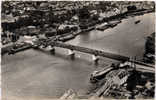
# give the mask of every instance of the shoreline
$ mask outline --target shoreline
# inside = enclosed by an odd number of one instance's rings
[[[146,14],[150,13],[154,13],[154,9],[150,9],[144,10],[146,9],[140,9],[142,10],[131,11],[133,12],[128,12],[128,11],[123,13],[111,16],[107,18],[103,18],[103,20],[101,21],[97,20],[99,21],[96,21],[95,25],[91,26],[86,29],[78,29],[78,31],[76,32],[73,31],[69,33],[63,34],[58,36],[58,40],[61,40],[62,42],[66,42],[71,40],[75,38],[77,38],[75,37],[83,33],[84,32],[88,32],[92,30],[96,29],[96,25],[99,25],[105,22],[113,21],[115,20],[119,20],[121,21],[127,17],[132,15],[137,16]],[[11,43],[4,45],[2,45],[1,52],[2,55],[8,53],[8,52],[10,49],[11,48],[14,46],[14,43],[11,42]],[[55,37],[56,36],[52,36],[51,38]],[[109,28],[111,27],[106,28],[105,30]],[[118,26],[118,23],[117,24]]]
[[[153,9],[151,10],[146,10],[144,11],[143,9],[143,12],[137,12],[139,11],[133,12],[127,12],[113,16],[107,17],[109,18],[105,18],[100,22],[96,23],[94,26],[88,27],[89,28],[82,30],[77,31],[79,32],[75,32],[73,38],[66,41],[69,41],[73,39],[78,35],[84,33],[82,32],[87,32],[95,29],[97,24],[98,25],[99,25],[105,22],[113,21],[119,18],[120,18],[122,19],[118,19],[121,21],[127,17],[133,15],[134,12],[134,16],[137,16],[146,14],[150,13],[154,13]],[[105,30],[109,28],[111,27],[106,28]],[[117,25],[119,24],[118,22]],[[68,32],[67,34],[69,34]]]

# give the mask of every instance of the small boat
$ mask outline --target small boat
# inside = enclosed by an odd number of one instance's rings
[[[108,22],[107,24],[106,22],[102,24],[97,26],[96,27],[97,30],[103,31],[108,28],[110,28],[108,26]]]
[[[121,20],[116,20],[108,22],[108,26],[112,28],[116,26],[120,23],[121,23]]]
[[[64,42],[69,40],[75,38],[75,35],[71,33],[70,33],[68,34],[67,34],[63,36],[58,39],[59,41],[63,41]]]
[[[138,21],[135,21],[135,25],[136,24],[140,23],[140,20],[136,20]]]
[[[31,44],[25,43],[23,42],[21,43],[16,44],[9,50],[8,54],[11,55],[9,54],[14,54],[18,52],[26,50],[31,48],[33,46]]]
[[[106,26],[108,26],[112,28],[118,25],[116,24],[118,23],[110,23]]]
[[[125,62],[126,63],[122,63],[116,62],[118,63],[113,63],[99,70],[97,70],[91,73],[90,80],[91,83],[96,83],[101,80],[105,77],[109,75],[106,75],[113,71],[118,70],[123,70],[125,67],[125,69],[129,67],[130,65],[131,67],[131,63]],[[119,75],[120,79],[121,79],[126,75]],[[124,74],[125,74],[127,73],[124,73],[125,71],[122,73]],[[119,74],[123,74],[121,73],[119,73]],[[122,81],[121,83],[123,83]]]
[[[104,26],[96,28],[98,30],[103,31],[107,29],[108,28],[110,27],[106,25],[107,26]]]
[[[95,83],[102,79],[104,77],[105,77],[106,74],[110,72],[113,68],[112,66],[111,68],[109,64],[107,67],[99,70],[97,70],[92,73],[91,72],[90,81],[91,83]]]

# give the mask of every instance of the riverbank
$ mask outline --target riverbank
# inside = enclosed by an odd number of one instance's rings
[[[33,35],[44,34],[48,36],[48,37],[61,34],[69,33],[70,28],[68,27],[71,25],[79,25],[83,30],[83,27],[86,31],[88,27],[91,27],[98,23],[99,23],[103,20],[107,21],[114,18],[112,16],[116,17],[128,11],[132,12],[136,10],[154,9],[154,2],[133,2],[127,1],[125,2],[121,1],[116,2],[116,1],[112,2],[88,1],[81,2],[77,1],[73,2],[43,2],[17,2],[13,1],[7,2],[4,1],[2,4],[3,9],[2,10],[2,43],[7,43],[10,41],[12,41],[12,37],[8,36],[9,35],[17,35],[17,41],[19,36],[28,35]],[[63,26],[63,27],[61,31],[58,29]],[[13,9],[9,9],[10,6]],[[67,38],[71,37],[73,36],[67,36],[69,37]],[[86,16],[88,17],[83,17]]]
[[[87,29],[83,29],[77,28],[79,29],[75,32],[71,31],[70,33],[62,34],[64,35],[59,35],[57,36],[57,40],[64,42],[68,41],[75,38],[76,36],[83,33],[88,32],[92,30],[96,29],[96,26],[101,24],[105,22],[110,23],[109,27],[108,25],[106,29],[111,28],[111,24],[117,24],[115,25],[119,24],[119,22],[113,23],[110,22],[116,20],[121,21],[129,16],[133,17],[135,16],[139,16],[147,13],[151,13],[154,12],[154,9],[147,10],[143,9],[140,10],[130,11],[130,12],[128,11],[124,13],[113,16],[111,16],[107,18],[103,18],[103,20],[99,21],[98,21],[94,24],[92,24],[94,25],[86,28]],[[10,49],[13,45],[13,43],[9,43],[9,44],[2,46],[2,50],[1,53],[2,55],[8,52],[9,52]],[[104,28],[103,32],[105,30]]]
[[[143,10],[138,10],[130,12],[127,12],[113,16],[111,16],[107,18],[103,18],[103,20],[95,22],[97,23],[92,26],[85,29],[81,29],[76,32],[72,33],[75,34],[73,36],[69,36],[69,41],[71,37],[71,39],[72,39],[76,37],[78,35],[84,32],[86,32],[90,31],[94,29],[96,29],[96,25],[97,25],[101,24],[105,22],[109,22],[110,24],[110,26],[106,28],[111,28],[111,24],[113,25],[114,24],[119,24],[119,22],[113,23],[112,24],[111,21],[116,20],[121,21],[123,19],[127,18],[129,16],[134,17],[135,16],[139,16],[147,13],[151,13],[155,11],[153,9],[149,10],[147,10],[141,9]]]

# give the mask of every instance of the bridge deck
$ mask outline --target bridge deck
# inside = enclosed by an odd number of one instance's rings
[[[77,46],[63,43],[62,42],[58,42],[54,41],[56,42],[51,41],[50,43],[52,46],[64,48],[70,49],[82,52],[91,54],[99,56],[106,57],[108,58],[117,60],[122,61],[131,61],[131,60],[129,57],[124,56],[120,55],[107,52],[106,52],[99,50],[92,49],[84,47]],[[140,61],[134,60],[132,60],[134,63],[141,65],[146,66],[153,68],[154,68],[154,65],[144,63]]]

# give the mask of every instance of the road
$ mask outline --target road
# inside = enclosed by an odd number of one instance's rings
[[[78,92],[79,95],[87,94],[87,92],[91,84],[89,82],[89,76],[92,71],[96,70],[101,67],[104,67],[114,61],[110,59],[106,58],[102,58],[99,65],[95,66],[91,60],[91,55],[83,53],[76,52],[76,59],[72,62],[67,55],[68,50],[60,48],[56,48],[56,55],[50,55],[49,51],[43,50],[34,50],[32,49],[21,52],[14,55],[6,55],[2,56],[2,96],[4,98],[10,99],[15,98],[56,98],[62,96],[67,89],[72,89]],[[150,14],[147,14],[143,16],[133,17],[128,18],[123,20],[119,25],[111,29],[111,28],[104,31],[98,31],[94,30],[90,32],[82,34],[78,36],[74,39],[67,42],[71,44],[76,45],[102,50],[127,56],[137,56],[138,59],[142,57],[144,50],[145,37],[153,32],[154,32],[154,13]],[[135,25],[134,22],[138,19],[142,20],[140,23]]]

